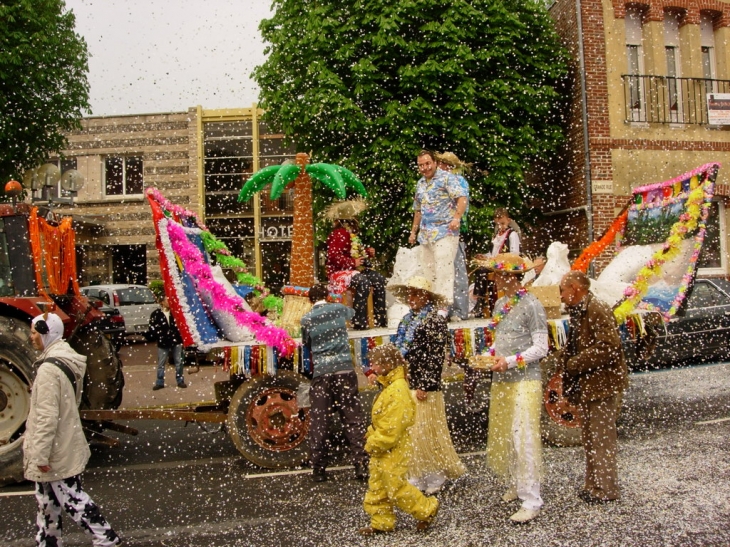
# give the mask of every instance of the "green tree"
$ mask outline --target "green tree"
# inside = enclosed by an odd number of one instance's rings
[[[21,176],[26,169],[34,167],[64,147],[66,142],[64,132],[78,128],[84,111],[89,111],[87,74],[88,68],[88,56],[86,43],[75,31],[75,17],[62,0],[5,0],[0,5],[0,181],[3,187],[7,180]]]
[[[567,58],[542,3],[535,0],[456,0],[446,3],[439,0],[354,0],[347,2],[328,0],[274,0],[275,15],[260,25],[269,58],[254,71],[267,121],[293,139],[301,151],[312,151],[316,160],[342,164],[359,176],[367,188],[372,205],[362,223],[368,242],[392,253],[399,244],[405,244],[412,216],[411,203],[417,178],[416,155],[421,147],[452,151],[466,161],[475,162],[475,174],[469,177],[472,194],[471,228],[477,241],[491,234],[491,213],[496,206],[508,206],[517,214],[531,196],[524,181],[528,166],[549,158],[561,142],[557,86],[567,74]],[[315,196],[315,206],[321,207],[328,198]]]

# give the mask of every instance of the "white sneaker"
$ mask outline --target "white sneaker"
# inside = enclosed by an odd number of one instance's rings
[[[503,502],[508,503],[514,501],[518,499],[518,496],[515,488],[514,487],[510,487],[502,496],[501,498]]]
[[[522,508],[510,517],[510,520],[515,523],[520,523],[518,524],[526,523],[534,519],[540,514],[541,510],[539,509],[533,510]]]

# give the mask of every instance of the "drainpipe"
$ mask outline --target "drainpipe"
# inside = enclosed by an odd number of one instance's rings
[[[593,242],[594,236],[592,206],[592,186],[591,169],[590,146],[588,128],[587,95],[587,89],[584,50],[583,40],[582,17],[581,0],[576,0],[576,7],[579,53],[579,66],[581,89],[581,102],[583,133],[584,155],[585,156],[584,169],[586,184],[586,202],[587,232],[588,244]]]

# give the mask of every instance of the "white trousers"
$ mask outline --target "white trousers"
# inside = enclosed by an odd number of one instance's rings
[[[454,291],[454,281],[455,275],[454,262],[459,243],[459,236],[446,236],[432,243],[421,244],[422,256],[422,266],[424,277],[430,281],[433,288],[433,292],[445,297],[449,305],[453,303]]]

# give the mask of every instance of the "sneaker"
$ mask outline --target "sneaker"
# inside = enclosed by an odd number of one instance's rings
[[[372,536],[376,534],[383,534],[392,532],[394,530],[384,530],[376,529],[372,527],[368,526],[369,527],[363,527],[358,530],[359,534],[366,536]]]
[[[436,518],[440,508],[440,503],[439,505],[438,500],[436,507],[432,515],[428,519],[424,520],[418,522],[416,529],[419,532],[424,532],[429,528]]]
[[[315,468],[312,472],[312,478],[313,482],[322,482],[327,481],[327,477],[325,469],[321,468]]]
[[[501,498],[503,502],[508,503],[514,501],[518,499],[518,496],[515,488],[511,487],[503,494]]]
[[[532,520],[537,517],[541,513],[540,509],[533,510],[522,508],[510,517],[510,521],[520,524],[526,523]]]
[[[186,388],[188,387],[186,383],[183,381],[182,381],[177,384],[178,389],[179,388]]]
[[[442,484],[440,485],[435,485],[427,487],[424,492],[425,495],[429,496],[437,494],[441,490]]]
[[[164,385],[159,385],[155,384],[152,389],[154,391],[156,391],[164,388]]]

